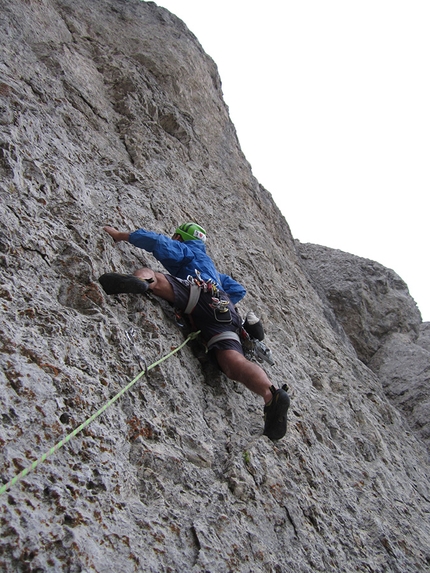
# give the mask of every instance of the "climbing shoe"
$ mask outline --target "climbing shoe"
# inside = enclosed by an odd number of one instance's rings
[[[110,295],[123,293],[136,294],[143,294],[148,291],[150,282],[152,282],[152,278],[148,281],[141,279],[133,275],[129,275],[116,273],[106,273],[99,277],[99,281],[106,294]]]
[[[285,384],[282,388],[276,389],[273,385],[270,389],[273,395],[272,399],[264,408],[264,414],[265,424],[263,434],[272,440],[278,440],[284,437],[286,433],[287,421],[287,412],[290,405],[290,399],[287,391],[287,387]]]

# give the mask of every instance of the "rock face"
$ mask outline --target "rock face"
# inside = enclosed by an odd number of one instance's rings
[[[422,401],[423,413],[410,412],[410,397],[402,392],[407,380],[393,381],[395,366],[390,357],[404,338],[428,354],[428,335],[402,285],[395,296],[380,297],[365,317],[369,340],[359,342],[360,361],[356,354],[357,341],[311,279],[285,221],[268,192],[257,183],[240,147],[224,101],[216,66],[182,22],[153,3],[130,0],[3,0],[1,9],[0,154],[1,391],[0,466],[4,485],[106,404],[140,372],[137,355],[151,365],[185,340],[168,306],[154,298],[122,295],[106,298],[96,279],[105,271],[129,272],[143,263],[159,268],[151,256],[126,244],[114,245],[100,228],[107,223],[128,231],[143,226],[169,235],[179,222],[196,219],[208,232],[208,250],[221,270],[240,280],[249,289],[239,311],[255,310],[263,319],[275,366],[264,365],[276,386],[288,381],[292,400],[287,437],[275,444],[262,436],[262,404],[260,399],[212,368],[203,368],[188,346],[152,370],[87,427],[32,472],[1,495],[0,564],[5,572],[184,572],[282,572],[345,571],[415,573],[429,568],[430,548],[428,456],[423,436],[410,431],[410,425],[428,417],[428,402]],[[135,331],[134,345],[126,334],[131,327]]]
[[[298,251],[316,289],[328,303],[351,341],[360,359],[367,364],[389,336],[394,332],[412,333],[416,338],[419,326],[422,321],[420,313],[414,301],[410,296],[407,286],[397,274],[376,262],[322,246],[297,243]]]
[[[378,376],[389,399],[404,412],[412,428],[430,449],[430,323],[422,323],[419,311],[409,294],[406,284],[392,271],[375,262],[322,246],[297,243],[298,252],[313,284],[327,307],[326,312],[335,314],[335,320],[340,323],[359,356]]]
[[[429,415],[430,407],[430,323],[420,325],[419,337],[415,340],[406,334],[393,333],[371,360],[370,366],[378,375],[383,385],[385,393],[395,406],[403,411],[411,427],[426,444],[430,452],[430,419]]]

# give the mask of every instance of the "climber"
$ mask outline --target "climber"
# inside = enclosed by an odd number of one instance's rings
[[[149,290],[155,295],[167,301],[177,309],[187,314],[196,330],[200,330],[209,350],[213,352],[220,368],[228,378],[242,383],[249,389],[264,398],[264,434],[274,441],[280,439],[286,434],[287,412],[290,402],[289,396],[284,388],[275,389],[265,372],[259,365],[245,358],[238,333],[241,328],[241,320],[234,306],[238,302],[245,296],[247,290],[230,276],[218,273],[212,260],[207,254],[205,249],[206,233],[203,228],[195,223],[187,223],[178,227],[171,238],[154,232],[141,229],[131,232],[122,232],[110,226],[105,226],[104,230],[111,236],[115,243],[125,241],[152,254],[165,268],[169,274],[154,271],[147,267],[138,269],[132,274],[106,273],[98,279],[107,295],[124,293],[143,294]]]

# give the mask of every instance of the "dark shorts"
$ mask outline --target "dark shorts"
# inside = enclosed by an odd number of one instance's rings
[[[222,323],[217,321],[214,314],[214,310],[210,306],[212,299],[211,293],[202,291],[196,306],[192,313],[191,320],[195,329],[201,331],[201,336],[206,343],[215,335],[225,332],[233,332],[238,333],[242,325],[242,320],[235,309],[233,304],[229,301],[229,308],[232,319],[232,323]],[[179,311],[183,311],[186,307],[188,303],[190,286],[189,282],[174,277],[170,275],[165,275],[173,289],[175,297],[174,305]],[[210,350],[218,349],[223,350],[234,350],[243,354],[242,344],[238,341],[233,339],[229,339],[216,342],[210,347]],[[227,294],[221,293],[222,296],[229,300]]]

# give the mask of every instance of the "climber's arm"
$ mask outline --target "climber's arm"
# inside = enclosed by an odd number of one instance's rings
[[[114,228],[109,226],[105,226],[104,229],[107,233],[111,236],[115,243],[122,241],[128,241],[130,233],[126,232],[121,232]]]

